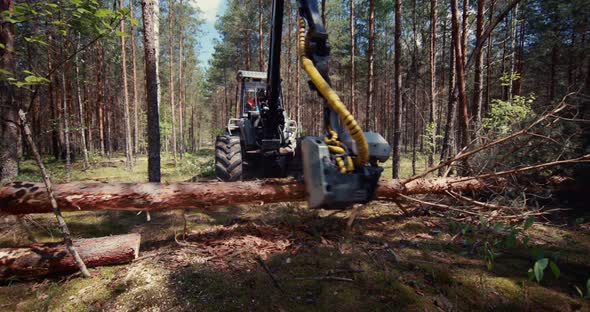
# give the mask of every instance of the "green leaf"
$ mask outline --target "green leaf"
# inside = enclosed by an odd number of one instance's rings
[[[42,40],[37,37],[25,37],[25,41],[32,43],[38,43],[47,47],[48,43]]]
[[[131,23],[132,24],[135,26],[138,26],[139,23],[137,19],[133,18],[130,17],[129,20]]]
[[[79,8],[76,10],[80,13],[84,14],[91,13],[91,12],[84,8]]]
[[[111,16],[113,12],[111,10],[102,8],[100,9],[98,9],[94,14],[96,17],[101,18]]]
[[[129,35],[127,33],[123,32],[117,30],[116,32],[115,30],[115,34],[122,37],[129,37]]]
[[[585,220],[583,219],[585,218],[579,217],[581,218],[576,218],[575,220],[575,224],[578,225],[583,224]]]
[[[534,278],[534,273],[532,268],[530,268],[527,273],[528,273],[529,280],[531,280],[531,282]]]
[[[25,76],[24,83],[26,85],[30,85],[48,83],[49,81],[49,80],[43,77],[34,75],[30,75],[26,77]],[[20,83],[17,83],[17,87],[19,84]]]
[[[542,258],[544,259],[537,260],[535,263],[533,268],[535,279],[540,283],[543,278],[544,272],[547,266],[549,261],[547,258]]]
[[[0,68],[0,74],[8,75],[12,75],[12,72],[9,71],[4,69]]]
[[[556,279],[559,279],[561,272],[560,274],[560,270],[556,263],[554,261],[550,261],[549,265],[552,272]]]
[[[533,216],[529,216],[526,221],[524,225],[524,229],[525,231],[529,229],[534,223],[534,218]]]

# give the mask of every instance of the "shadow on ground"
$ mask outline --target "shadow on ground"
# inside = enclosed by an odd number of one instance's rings
[[[183,219],[183,212],[155,213],[148,224],[144,216],[133,213],[83,213],[68,215],[68,222],[74,232],[82,236],[98,236],[134,232],[142,233],[142,259],[129,265],[95,269],[93,279],[54,277],[34,282],[18,281],[0,287],[0,310],[139,311],[361,311],[558,311],[589,311],[589,302],[578,297],[574,286],[584,287],[590,271],[590,232],[587,227],[556,228],[543,225],[534,225],[530,233],[532,243],[544,248],[547,255],[558,260],[562,275],[557,280],[547,272],[541,284],[529,280],[527,272],[532,265],[530,254],[523,246],[506,250],[495,259],[493,267],[489,270],[475,242],[468,242],[451,230],[446,221],[417,208],[408,216],[402,215],[394,206],[376,202],[358,217],[351,232],[347,231],[347,213],[331,214],[324,211],[309,211],[293,203],[262,206],[241,206],[229,207],[218,212],[188,212]],[[188,224],[185,234],[184,219]]]

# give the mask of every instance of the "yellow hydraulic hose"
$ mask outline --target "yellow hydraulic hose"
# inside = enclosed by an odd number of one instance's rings
[[[312,82],[325,99],[332,110],[338,115],[356,144],[358,153],[357,158],[357,165],[362,166],[366,165],[369,160],[368,144],[361,128],[335,92],[321,75],[311,60],[305,54],[305,22],[300,19],[299,26],[299,33],[298,40],[301,63],[303,68],[309,76]],[[350,157],[346,157],[346,165],[344,165],[344,160],[340,157],[338,166],[342,173],[342,168],[345,166],[345,171],[353,171],[353,165]],[[332,152],[344,152],[344,148],[327,143]],[[337,140],[337,135],[329,137],[328,141]],[[337,133],[333,130],[329,132]]]

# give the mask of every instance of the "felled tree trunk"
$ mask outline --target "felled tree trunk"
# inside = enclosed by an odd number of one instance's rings
[[[135,210],[200,209],[209,210],[217,206],[247,203],[269,203],[289,201],[300,201],[305,199],[305,188],[302,183],[292,180],[264,180],[264,181],[201,183],[172,183],[168,184],[150,183],[94,183],[78,182],[55,185],[53,190],[59,206],[64,211],[95,210]],[[490,186],[485,181],[454,178],[435,178],[431,179],[417,179],[404,185],[398,180],[381,180],[375,196],[380,199],[394,199],[397,195],[440,194],[449,191],[461,192],[466,191],[478,191]],[[45,213],[53,211],[43,185],[38,183],[16,182],[0,187],[0,213],[13,214]],[[495,181],[496,186],[500,183]]]
[[[78,270],[76,263],[70,253],[66,250],[66,246],[62,243],[47,243],[43,244],[34,244],[27,248],[0,248],[0,279],[15,278],[28,278],[44,276],[52,273],[69,272]],[[138,257],[140,242],[140,233],[106,237],[74,240],[74,245],[87,267],[94,267],[129,263]]]

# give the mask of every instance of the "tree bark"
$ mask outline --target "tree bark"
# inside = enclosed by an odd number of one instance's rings
[[[453,92],[456,82],[455,67],[455,41],[459,38],[456,38],[457,33],[452,32],[451,41],[451,47],[449,55],[449,82],[447,112],[445,130],[441,152],[440,162],[442,162],[450,158],[455,153],[453,152],[455,137],[456,107],[457,103],[455,93]],[[441,175],[444,171],[442,167],[438,174]]]
[[[0,279],[41,277],[53,273],[73,272],[77,269],[77,265],[63,243],[44,243],[42,244],[34,244],[27,248],[0,248]],[[95,238],[74,240],[73,244],[88,267],[92,267],[123,264],[131,262],[138,257],[140,245],[140,234],[130,234]]]
[[[213,210],[215,206],[245,203],[267,203],[304,200],[306,195],[305,188],[302,183],[292,180],[264,180],[260,181],[196,183],[95,183],[77,182],[55,185],[53,191],[60,209],[64,211],[97,210],[125,210],[129,211],[144,210],[194,209]],[[376,199],[393,199],[399,194],[407,195],[428,194],[442,194],[446,191],[479,191],[494,185],[483,180],[465,180],[465,178],[430,178],[432,179],[418,179],[402,185],[400,180],[381,180],[376,193]],[[12,214],[47,213],[53,211],[43,184],[28,182],[14,182],[0,187],[0,213]],[[459,183],[454,183],[460,179],[464,179]],[[496,186],[502,182],[495,182]]]
[[[356,106],[355,95],[356,70],[355,67],[355,21],[354,19],[355,15],[355,0],[350,0],[350,15],[349,19],[350,33],[350,45],[351,43],[350,52],[351,73],[350,84],[350,104],[352,111],[353,116],[357,118],[358,110]]]
[[[139,130],[138,107],[137,77],[136,52],[136,47],[134,27],[133,23],[131,23],[130,34],[131,47],[132,59],[132,66],[133,88],[133,98],[134,120],[134,126],[133,139],[134,143],[133,148],[133,153],[136,158],[139,151]],[[130,17],[133,18],[133,12],[134,10],[133,1],[130,1]]]
[[[511,38],[510,57],[509,80],[509,84],[507,94],[507,100],[511,103],[513,98],[514,80],[513,81],[515,71],[516,51],[516,38],[517,34],[516,27],[517,29],[518,9],[518,5],[516,5],[512,13],[511,22]]]
[[[481,115],[483,95],[483,56],[482,50],[478,50],[476,55],[474,55],[475,61],[474,88],[472,103],[472,115],[474,118],[473,125],[473,129],[477,130],[481,121]],[[484,40],[483,35],[484,21],[485,17],[484,15],[486,0],[478,0],[477,3],[476,30],[476,45],[480,45],[483,40]]]
[[[18,160],[18,146],[16,143],[20,141],[20,135],[18,119],[18,104],[15,97],[14,87],[9,83],[7,79],[0,79],[0,111],[1,115],[0,120],[0,182],[12,181],[18,174],[19,165]],[[0,68],[9,72],[11,76],[16,75],[15,42],[15,25],[10,22],[6,22],[2,21],[0,25],[0,42],[3,46],[0,50]],[[12,15],[14,4],[13,0],[0,0],[0,15],[4,15],[8,17]],[[4,74],[0,74],[0,78],[9,78],[4,76]]]
[[[183,33],[182,16],[178,20],[179,40],[179,48],[178,71],[178,108],[179,114],[178,121],[179,125],[178,150],[181,161],[183,159],[184,147],[184,115],[185,113],[183,107],[184,103],[183,94],[183,63],[184,59],[183,50],[184,38]],[[183,1],[181,0],[179,1],[181,11],[183,6]],[[182,11],[179,13],[182,14]]]
[[[428,155],[428,166],[431,167],[434,163],[434,155],[436,152],[437,124],[436,116],[437,106],[436,81],[436,46],[437,24],[437,0],[431,0],[431,16],[430,53],[430,96],[429,119],[429,128],[432,131],[429,144],[430,145]]]
[[[259,30],[258,28],[259,36],[259,70],[261,71],[265,71],[264,61],[263,34],[263,5],[262,0],[258,0],[258,8]],[[288,62],[290,63],[290,59]]]
[[[158,15],[159,9],[157,0],[142,0],[142,9],[144,34],[145,66],[147,110],[148,146],[148,176],[150,182],[160,182],[161,177],[160,164],[160,136],[159,113],[159,102],[160,98],[158,73],[159,25]]]
[[[365,131],[373,131],[375,127],[373,117],[374,113],[373,112],[374,83],[374,32],[375,24],[374,19],[375,13],[374,4],[374,0],[369,0],[369,35],[368,39],[367,60],[368,64],[367,81],[367,98],[365,116]]]
[[[169,66],[169,97],[171,110],[172,144],[173,158],[174,166],[177,167],[177,138],[176,131],[175,110],[174,85],[174,39],[173,41],[174,34],[173,30],[174,16],[174,0],[169,0]]]
[[[105,108],[104,102],[106,101],[104,98],[104,52],[99,42],[97,42],[97,67],[98,67],[96,71],[97,75],[97,82],[96,87],[97,91],[96,98],[97,115],[99,136],[100,144],[101,156],[105,156],[105,150],[106,146],[105,142],[104,119],[104,106]]]
[[[121,48],[122,71],[123,85],[123,101],[124,105],[123,109],[124,113],[125,135],[125,146],[126,162],[126,166],[128,170],[132,170],[133,166],[132,146],[129,110],[128,82],[127,77],[126,45],[125,36],[120,36]],[[121,33],[125,33],[124,23],[124,19],[120,19],[120,29]],[[124,8],[124,0],[119,0],[119,7],[122,11]]]
[[[455,65],[457,80],[457,85],[459,93],[458,99],[461,119],[461,147],[466,147],[469,142],[469,130],[468,125],[469,119],[466,95],[465,76],[465,61],[463,52],[465,51],[466,29],[465,25],[462,36],[459,36],[459,27],[458,18],[459,12],[457,0],[451,0],[452,22],[452,31],[457,35],[453,36],[458,39],[454,43]],[[464,26],[467,22],[468,21],[463,21]],[[464,18],[466,15],[464,12]]]
[[[69,181],[70,179],[71,156],[71,152],[69,128],[69,124],[68,107],[66,98],[66,82],[65,69],[63,69],[61,77],[62,91],[62,100],[63,122],[63,128],[65,148],[65,159],[66,161],[65,166],[66,180]]]
[[[401,55],[402,51],[401,38],[401,0],[395,0],[395,21],[394,38],[395,44],[394,51],[395,55],[394,60],[394,82],[395,86],[394,113],[394,123],[393,127],[394,131],[393,142],[393,153],[392,174],[393,178],[399,178],[400,172],[400,154],[401,128],[402,124],[401,120],[402,106],[402,96],[401,91],[402,87],[401,74]]]
[[[412,86],[412,97],[413,107],[412,122],[413,126],[412,137],[412,175],[416,175],[417,147],[419,132],[421,130],[421,126],[419,126],[418,115],[418,82],[420,78],[419,75],[419,67],[417,57],[418,53],[417,22],[417,0],[414,0],[412,10],[412,21],[413,45],[411,61],[411,68],[413,69],[411,75],[413,81]],[[408,73],[408,77],[410,77],[410,73]]]
[[[76,54],[74,62],[75,68],[76,78],[75,76],[76,82],[76,92],[78,108],[78,115],[80,127],[79,131],[81,140],[81,148],[83,153],[84,169],[90,168],[89,167],[88,153],[87,146],[87,142],[85,133],[86,129],[86,126],[84,118],[84,111],[83,102],[81,97],[79,68],[78,55]],[[78,49],[81,39],[80,33],[78,33],[78,40],[76,50]]]

